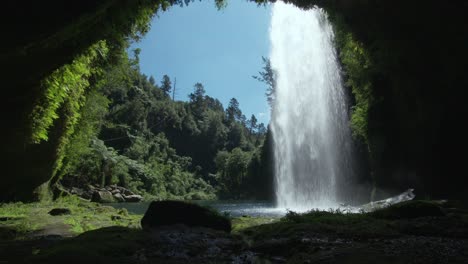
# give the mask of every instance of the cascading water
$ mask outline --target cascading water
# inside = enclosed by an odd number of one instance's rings
[[[271,49],[271,66],[276,73],[275,102],[273,108],[271,127],[274,140],[277,207],[299,210],[337,207],[339,202],[343,202],[343,196],[339,193],[346,181],[347,177],[352,177],[351,147],[352,143],[350,130],[348,125],[347,101],[343,88],[336,51],[333,45],[334,34],[325,12],[317,8],[305,11],[288,4],[278,2],[273,5],[270,31]]]

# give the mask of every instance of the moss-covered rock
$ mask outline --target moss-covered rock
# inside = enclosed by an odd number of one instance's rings
[[[226,217],[221,215],[217,212],[208,208],[200,206],[196,204],[178,201],[153,201],[150,205],[147,211],[141,221],[141,225],[143,229],[157,228],[162,226],[178,224],[183,224],[192,227],[197,226],[210,228],[227,232],[231,232],[231,221]]]
[[[114,197],[111,192],[107,191],[95,191],[91,199],[92,202],[105,203],[112,203],[116,201],[114,198]]]

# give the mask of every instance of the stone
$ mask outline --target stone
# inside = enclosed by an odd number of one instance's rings
[[[124,198],[126,202],[139,202],[143,200],[143,197],[140,195],[132,194],[134,195],[124,195],[123,198]]]
[[[63,215],[67,215],[71,214],[71,210],[67,208],[55,208],[48,212],[48,213],[53,216]]]
[[[122,194],[118,193],[114,193],[116,194],[113,194],[113,196],[115,199],[116,200],[119,202],[124,202],[126,201],[124,197],[123,198]]]
[[[229,233],[231,230],[231,222],[229,218],[221,215],[217,212],[207,208],[195,204],[179,201],[152,201],[141,221],[141,225],[144,230],[150,230],[155,228],[159,228],[163,226],[182,224],[191,227],[204,227],[224,231]]]
[[[95,191],[92,196],[91,200],[92,202],[105,203],[110,203],[115,202],[115,200],[111,192],[107,191],[104,191],[100,190],[101,191]]]
[[[121,190],[122,193],[127,196],[131,195],[135,195],[136,194],[131,191],[127,189],[123,188],[122,189],[124,190]]]

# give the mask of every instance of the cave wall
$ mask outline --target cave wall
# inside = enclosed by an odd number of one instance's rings
[[[466,47],[468,36],[467,10],[468,1],[440,1],[324,0],[285,0],[304,8],[310,8],[315,4],[324,8],[332,15],[341,16],[348,28],[365,47],[369,53],[375,68],[372,78],[372,92],[377,101],[369,110],[368,121],[368,132],[371,166],[376,186],[383,192],[396,192],[414,186],[418,195],[426,197],[464,197],[464,164],[466,107],[463,92],[468,86],[468,78],[466,73],[468,58]],[[41,1],[19,3],[14,7],[5,7],[2,25],[6,25],[1,46],[0,63],[2,67],[3,100],[0,110],[3,123],[1,133],[3,141],[1,153],[2,167],[0,190],[0,200],[29,200],[33,189],[49,179],[56,153],[57,138],[61,132],[59,119],[51,130],[51,140],[38,144],[29,144],[27,140],[30,131],[28,119],[36,99],[41,93],[40,81],[57,68],[71,61],[98,40],[122,38],[130,33],[132,17],[141,8],[159,1],[130,0],[122,1],[98,1]]]
[[[14,5],[5,6],[4,13],[1,18],[2,25],[7,25],[2,33],[0,63],[2,70],[3,101],[1,105],[1,119],[3,123],[1,131],[2,139],[1,157],[2,163],[2,172],[0,178],[0,201],[23,200],[35,199],[33,190],[50,179],[53,171],[61,136],[65,133],[63,122],[63,109],[58,109],[56,113],[60,116],[49,130],[49,139],[36,144],[29,141],[32,133],[30,116],[38,98],[46,92],[40,82],[63,65],[71,63],[91,46],[100,40],[106,40],[111,50],[118,51],[128,38],[134,36],[139,32],[147,30],[149,20],[162,1],[140,0],[127,0],[119,1],[111,0],[97,1],[85,0],[83,1],[45,1],[19,2]]]

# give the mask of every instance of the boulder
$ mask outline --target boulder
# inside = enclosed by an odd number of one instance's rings
[[[55,208],[48,212],[48,213],[53,216],[63,215],[67,215],[71,214],[71,210],[67,208]]]
[[[110,203],[115,202],[115,200],[111,192],[107,191],[106,191],[101,190],[93,192],[93,194],[91,200],[92,202],[105,203]]]
[[[81,196],[85,193],[84,192],[82,189],[74,187],[72,187],[70,191],[71,194],[75,194],[76,195]]]
[[[123,188],[121,190],[121,194],[122,193],[127,196],[131,195],[135,195],[136,194],[131,191],[127,189]]]
[[[141,221],[141,225],[144,230],[149,230],[154,228],[158,228],[162,226],[181,224],[192,227],[204,227],[224,231],[229,233],[231,230],[231,222],[229,218],[221,215],[216,211],[200,206],[196,204],[178,201],[153,201],[150,205]]]
[[[133,194],[134,195],[124,195],[123,198],[124,198],[126,202],[139,202],[143,200],[143,197],[141,195],[137,195]]]
[[[83,198],[89,200],[91,199],[94,192],[90,190],[84,192],[83,193],[81,196]]]
[[[116,194],[113,194],[113,196],[115,199],[116,200],[119,202],[124,202],[126,201],[124,197],[123,198],[122,194],[118,193],[114,193]]]

